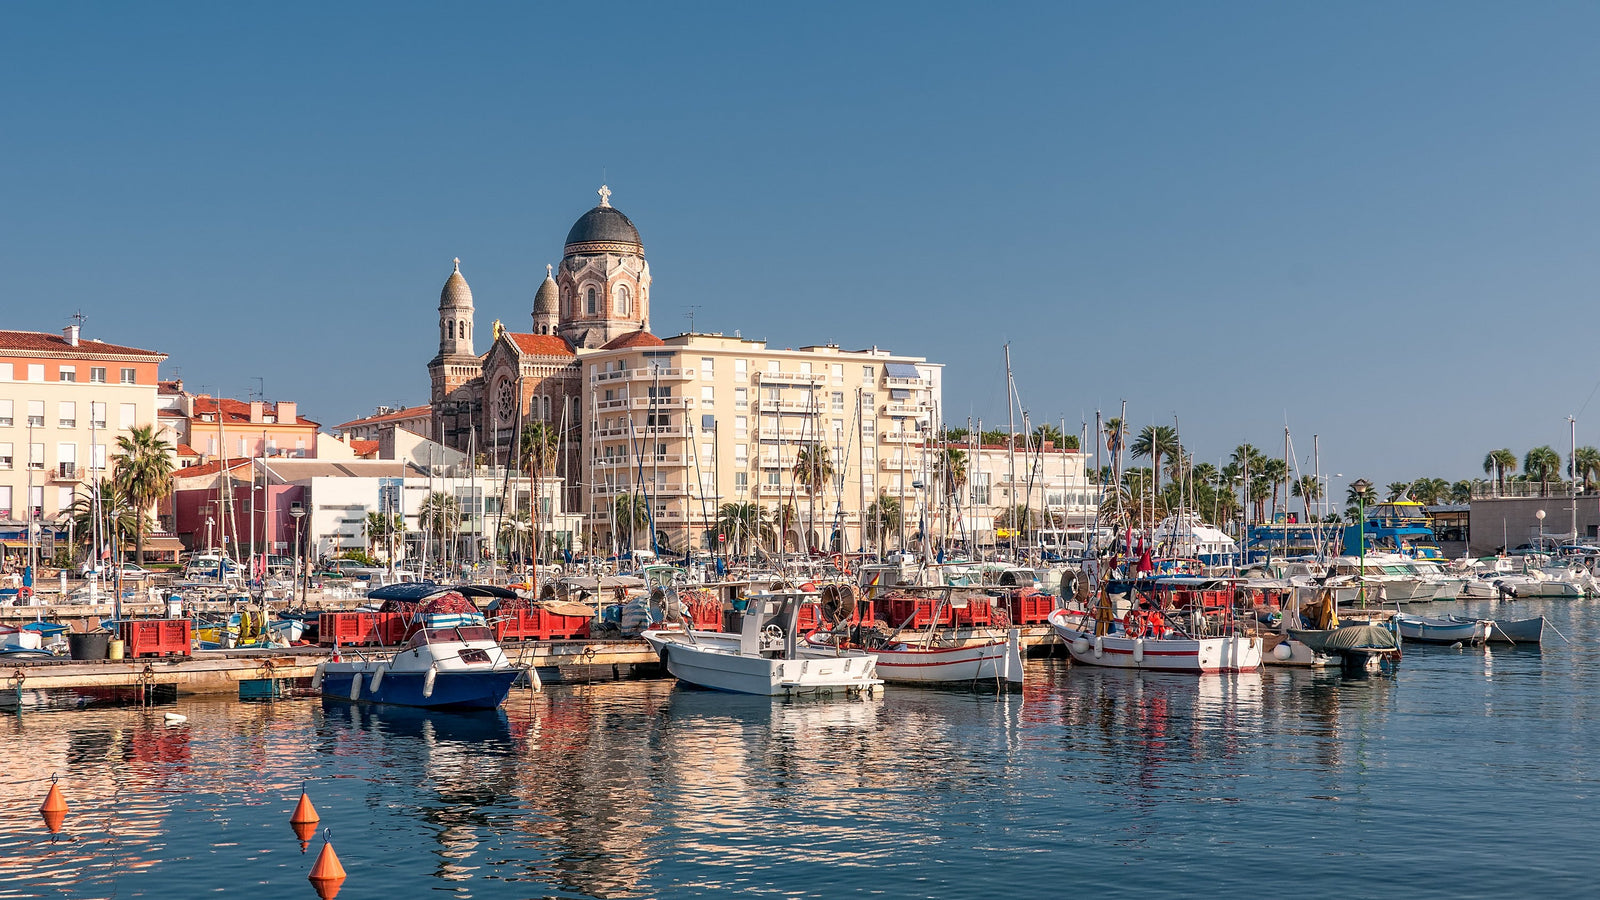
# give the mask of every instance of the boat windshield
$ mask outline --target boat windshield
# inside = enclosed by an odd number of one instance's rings
[[[495,640],[492,629],[481,626],[461,626],[463,627],[419,630],[407,644],[411,647],[418,647],[433,643],[458,641],[462,642],[489,641]]]

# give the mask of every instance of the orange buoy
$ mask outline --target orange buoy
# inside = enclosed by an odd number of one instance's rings
[[[320,821],[320,817],[304,789],[290,819],[291,825],[299,825],[303,824],[312,826],[311,830],[314,835],[316,824]]]
[[[337,895],[347,875],[331,845],[331,841],[325,839],[323,847],[308,877],[322,900],[331,900]]]
[[[52,776],[52,782],[46,797],[39,809],[48,830],[53,834],[59,832],[64,821],[68,808],[63,796],[59,789],[56,776]]]

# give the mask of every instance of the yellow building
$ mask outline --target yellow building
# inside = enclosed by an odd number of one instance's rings
[[[663,340],[641,332],[623,345],[579,352],[585,395],[583,497],[596,551],[630,546],[649,548],[649,533],[617,516],[617,497],[645,495],[655,529],[673,550],[714,548],[718,541],[715,523],[722,503],[755,503],[781,524],[784,507],[794,510],[784,543],[832,549],[841,541],[852,551],[864,545],[862,512],[882,495],[892,498],[912,530],[927,499],[923,486],[932,483],[933,454],[923,446],[931,436],[941,399],[942,365],[876,348],[849,351],[830,345],[774,350],[765,343],[717,334],[685,334]],[[813,494],[795,471],[802,452],[825,456],[834,475]],[[899,527],[881,543],[898,544]]]
[[[0,528],[9,547],[18,541],[31,509],[34,521],[56,523],[71,507],[76,492],[86,490],[91,478],[107,478],[117,439],[133,427],[155,425],[158,367],[167,355],[83,338],[76,324],[59,334],[23,331],[0,331]]]

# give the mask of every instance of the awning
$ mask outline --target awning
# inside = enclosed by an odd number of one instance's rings
[[[910,391],[906,389],[891,389],[890,394],[891,399],[896,400],[903,400],[908,399],[910,395]]]
[[[887,377],[902,378],[921,378],[920,374],[915,365],[900,363],[890,363],[885,365],[885,372]]]
[[[146,537],[143,548],[148,551],[169,552],[184,552],[186,548],[178,537],[159,536]]]

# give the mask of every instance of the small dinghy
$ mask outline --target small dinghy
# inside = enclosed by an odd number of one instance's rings
[[[1459,643],[1472,644],[1483,642],[1486,630],[1485,624],[1479,620],[1454,617],[1426,617],[1399,613],[1394,618],[1403,639],[1422,643],[1448,645]]]
[[[1488,619],[1472,619],[1465,617],[1451,615],[1444,618],[1459,622],[1473,622],[1483,627],[1483,636],[1479,639],[1494,643],[1507,643],[1517,645],[1539,645],[1542,641],[1542,635],[1546,622],[1545,617],[1541,616],[1526,619],[1507,621]]]

